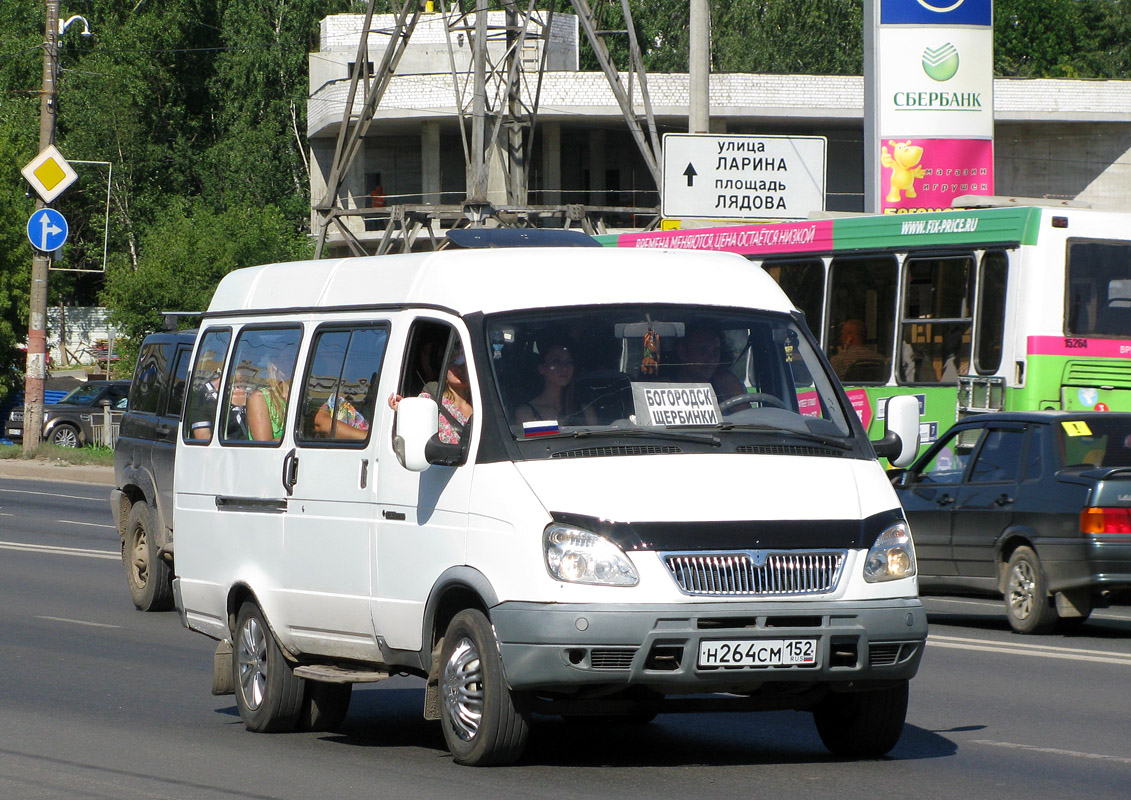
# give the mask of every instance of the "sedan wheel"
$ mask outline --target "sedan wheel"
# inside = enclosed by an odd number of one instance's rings
[[[1017,632],[1027,634],[1049,633],[1055,626],[1058,620],[1056,609],[1048,592],[1047,583],[1039,558],[1030,547],[1018,547],[1011,556],[1007,566],[1007,583],[1005,595],[1006,610],[1010,625]]]

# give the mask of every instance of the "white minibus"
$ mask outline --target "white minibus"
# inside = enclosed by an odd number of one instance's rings
[[[896,398],[886,407],[887,435],[872,443],[800,314],[770,277],[735,254],[574,247],[445,249],[431,253],[273,264],[234,271],[219,283],[198,335],[175,467],[175,601],[185,626],[217,640],[213,692],[233,692],[244,724],[253,731],[333,729],[346,715],[353,685],[405,674],[424,678],[423,714],[439,721],[456,762],[471,765],[503,764],[519,759],[538,714],[645,722],[662,712],[791,709],[811,711],[823,743],[835,754],[873,758],[897,744],[927,634],[926,612],[918,598],[914,544],[900,505],[877,455],[903,466],[919,451],[918,407],[913,397]]]

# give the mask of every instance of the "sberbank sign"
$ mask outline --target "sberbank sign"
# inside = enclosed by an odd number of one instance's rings
[[[898,108],[913,108],[923,110],[982,110],[982,92],[950,92],[900,91],[893,94],[893,103]]]

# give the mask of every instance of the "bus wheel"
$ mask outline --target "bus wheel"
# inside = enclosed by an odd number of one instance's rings
[[[145,500],[132,504],[128,517],[122,551],[128,586],[134,605],[141,611],[162,611],[172,608],[173,600],[171,583],[172,571],[169,564],[158,555],[156,542],[152,534],[151,514]]]
[[[295,730],[304,699],[304,681],[294,675],[292,668],[286,661],[258,606],[248,601],[241,608],[237,617],[233,659],[233,681],[238,710],[248,730],[256,732],[277,732]]]
[[[873,758],[882,756],[892,749],[900,738],[905,721],[908,699],[908,681],[903,681],[899,685],[881,690],[850,693],[831,693],[819,703],[813,711],[814,720],[821,740],[833,755],[860,758]]]
[[[441,651],[439,686],[441,701],[440,717],[446,742],[457,763],[472,766],[483,766],[512,763],[522,755],[529,733],[529,714],[525,697],[510,690],[504,677],[496,640],[490,622],[481,611],[470,609],[457,613],[448,626]]]
[[[1023,634],[1041,634],[1050,632],[1056,625],[1058,618],[1055,606],[1047,588],[1047,582],[1038,555],[1029,547],[1018,547],[1010,557],[1007,567],[1007,582],[1005,596],[1006,612],[1010,626],[1016,631]]]

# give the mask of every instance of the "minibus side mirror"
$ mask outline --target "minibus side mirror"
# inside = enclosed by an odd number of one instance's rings
[[[426,452],[430,441],[438,433],[438,407],[434,399],[422,397],[407,397],[401,399],[397,405],[394,441],[394,449],[401,464],[407,469],[417,472],[426,470],[430,465]]]
[[[920,445],[919,430],[919,410],[917,397],[908,395],[889,397],[885,412],[885,433],[882,439],[872,443],[877,456],[887,458],[894,467],[906,467],[913,463],[918,453]]]

